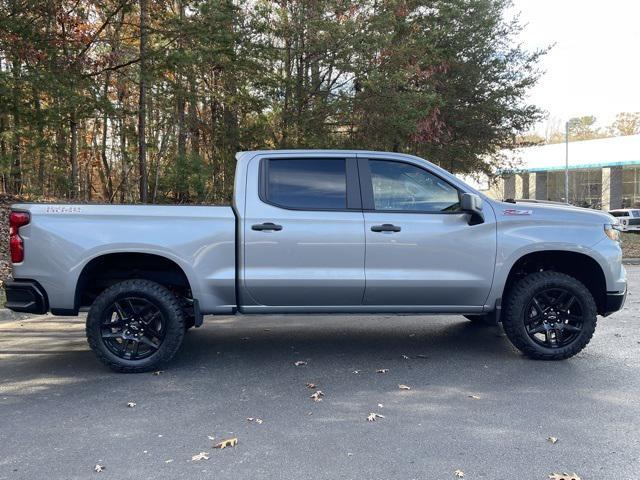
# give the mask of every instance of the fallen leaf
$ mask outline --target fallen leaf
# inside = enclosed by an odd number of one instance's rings
[[[238,439],[234,437],[230,439],[224,440],[221,442],[215,445],[214,448],[225,449],[223,448],[230,447],[234,447],[238,444]]]
[[[209,460],[209,454],[206,452],[199,452],[201,453],[192,456],[192,461],[198,461],[205,460]]]
[[[311,399],[316,402],[322,401],[322,397],[324,397],[324,393],[322,391],[318,390],[315,393],[310,396]]]
[[[481,399],[482,398],[478,395],[476,395],[470,394],[472,395],[468,395],[468,399],[469,398],[477,400]]]
[[[127,407],[132,408],[136,407],[136,402],[128,402],[127,405]]]
[[[106,468],[105,466],[98,464],[96,464],[94,468],[94,471],[98,473],[99,473],[105,470]]]
[[[463,471],[459,469],[454,471],[454,476],[458,478],[463,478],[465,474],[464,473]]]
[[[403,384],[399,384],[398,387],[399,389],[404,390],[411,390],[411,387],[408,386]]]
[[[376,421],[377,418],[385,418],[383,415],[376,413],[371,412],[367,417],[367,421],[371,422]]]
[[[296,361],[295,363],[294,361],[294,365],[298,367],[298,366],[302,366],[307,365],[307,362],[305,361]]]
[[[306,386],[307,388],[312,389],[316,389],[317,387],[318,386],[314,383],[307,383]]]
[[[258,424],[262,424],[263,422],[263,420],[259,418],[249,417],[248,416],[247,421],[252,422],[254,422]]]
[[[165,460],[165,463],[171,463],[175,460],[171,459],[167,459],[169,460]]]
[[[383,374],[388,372],[390,370],[386,368],[382,368],[384,369],[379,369],[375,372],[377,373],[381,373]]]
[[[551,436],[547,438],[547,442],[548,441],[553,444],[557,443],[558,439],[558,438]]]
[[[406,355],[403,354],[402,357],[404,359],[409,359],[410,357]]]
[[[164,373],[164,371],[162,370],[157,370],[159,371],[154,371],[151,375],[158,376]]]
[[[549,479],[554,480],[581,480],[580,477],[576,474],[569,474],[565,473],[561,474],[558,473],[554,473],[549,475]]]

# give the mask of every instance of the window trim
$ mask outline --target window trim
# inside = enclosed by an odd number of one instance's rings
[[[361,190],[357,160],[355,157],[335,157],[331,156],[327,157],[323,156],[311,157],[280,157],[274,156],[260,159],[259,169],[258,196],[261,202],[282,209],[294,211],[315,211],[338,212],[351,212],[362,211],[362,205]],[[345,164],[346,198],[346,208],[316,208],[287,206],[272,201],[268,199],[268,185],[269,163],[272,160],[292,160],[297,161],[320,160],[343,160]]]
[[[382,161],[399,163],[409,165],[422,170],[444,182],[452,188],[456,190],[459,204],[463,191],[458,187],[450,182],[442,176],[421,165],[400,159],[377,157],[358,157],[358,167],[361,187],[363,212],[380,213],[422,214],[433,215],[458,215],[466,213],[462,210],[452,211],[426,211],[404,210],[379,210],[375,209],[375,205],[371,172],[369,162],[372,161]]]

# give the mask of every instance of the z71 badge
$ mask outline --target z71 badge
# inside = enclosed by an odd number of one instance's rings
[[[531,210],[517,209],[506,209],[504,210],[503,211],[503,215],[532,215],[533,211]]]

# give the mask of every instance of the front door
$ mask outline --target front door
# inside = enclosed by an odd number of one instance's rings
[[[460,211],[459,190],[423,166],[403,161],[376,159],[359,159],[365,212],[366,256],[366,280],[365,305],[391,305],[424,306],[426,310],[456,310],[451,307],[482,307],[488,296],[492,283],[496,253],[496,228],[494,215],[490,208],[485,208],[485,222],[478,225],[468,225],[469,214]]]
[[[328,153],[322,157],[296,158],[289,156],[258,158],[253,160],[261,164],[249,168],[258,174],[259,189],[248,188],[244,226],[244,284],[255,306],[302,306],[319,311],[334,306],[361,306],[364,290],[364,220],[361,208],[356,159]]]

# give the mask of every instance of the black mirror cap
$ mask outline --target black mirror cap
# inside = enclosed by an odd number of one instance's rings
[[[469,225],[475,225],[479,224],[484,223],[484,215],[482,211],[482,199],[478,195],[470,193],[462,193],[460,201],[461,209],[463,211],[470,214],[469,221],[468,220]]]

